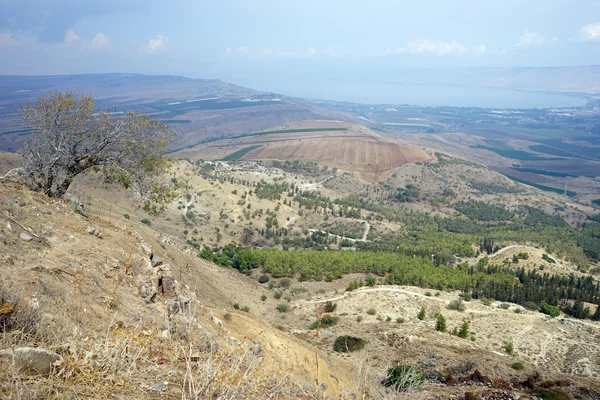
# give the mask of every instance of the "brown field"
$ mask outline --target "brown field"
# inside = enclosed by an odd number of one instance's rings
[[[418,148],[386,141],[373,137],[364,136],[349,138],[327,138],[305,141],[284,142],[262,147],[254,150],[247,154],[243,159],[267,159],[290,160],[311,161],[349,171],[359,172],[361,177],[369,181],[380,181],[389,171],[405,164],[418,161],[426,161],[431,159],[428,153]]]
[[[273,128],[273,130],[304,129],[319,129],[315,131],[266,134],[217,141],[176,152],[177,157],[194,159],[215,160],[220,159],[241,149],[254,145],[263,145],[247,154],[242,159],[305,161],[309,161],[346,171],[357,172],[360,178],[369,182],[379,182],[386,178],[387,174],[394,169],[406,164],[421,161],[428,161],[433,158],[425,151],[416,147],[385,139],[364,126],[348,124],[340,121],[302,121]],[[321,131],[322,128],[348,128],[343,131]]]

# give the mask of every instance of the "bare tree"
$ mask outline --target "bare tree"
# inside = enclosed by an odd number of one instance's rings
[[[90,96],[71,93],[50,92],[40,98],[36,104],[29,104],[22,109],[23,121],[33,132],[23,143],[21,150],[24,157],[24,166],[20,172],[21,178],[33,190],[45,193],[55,198],[65,194],[72,182],[74,177],[90,169],[102,173],[105,180],[133,190],[140,198],[145,210],[155,213],[161,212],[167,203],[175,197],[174,186],[160,178],[168,169],[170,162],[164,155],[166,147],[174,132],[159,121],[152,121],[148,116],[134,112],[122,113],[94,112],[95,103]]]

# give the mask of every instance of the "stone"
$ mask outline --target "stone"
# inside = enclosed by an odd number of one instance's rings
[[[50,374],[53,368],[59,366],[64,360],[60,355],[52,351],[43,348],[23,347],[21,348],[0,350],[0,363],[4,363],[17,370],[21,373],[32,375],[41,375],[46,376]]]
[[[159,392],[163,392],[167,390],[169,385],[170,384],[166,381],[162,382],[160,382],[151,387],[151,390]]]
[[[155,287],[150,283],[144,283],[140,288],[140,295],[145,299],[151,299],[157,292]]]
[[[152,249],[150,245],[144,242],[140,245],[144,253],[149,256],[150,255],[152,254]]]
[[[180,304],[178,300],[175,300],[170,304],[169,309],[169,313],[172,314],[177,314],[180,310]]]
[[[162,294],[167,297],[172,297],[176,296],[176,286],[174,278],[170,276],[164,276],[162,279]]]
[[[19,238],[24,241],[28,242],[34,239],[33,238],[33,237],[27,233],[23,232],[22,231],[19,235]]]
[[[96,228],[92,226],[87,226],[86,231],[88,234],[93,235],[95,234],[96,230]]]
[[[156,267],[162,264],[162,258],[158,256],[153,254],[151,258],[152,266],[155,267]]]

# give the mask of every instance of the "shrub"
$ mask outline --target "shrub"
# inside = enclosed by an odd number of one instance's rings
[[[324,312],[326,313],[330,313],[335,311],[337,307],[337,304],[330,301],[327,301],[324,306]]]
[[[551,305],[544,302],[542,303],[541,303],[539,307],[541,312],[550,316],[554,318],[560,315],[560,310],[556,307]]]
[[[139,221],[142,222],[144,224],[145,224],[149,226],[151,225],[151,221],[147,218],[143,218]]]
[[[393,319],[391,317],[387,316],[385,320],[387,321],[385,322],[389,322]]]
[[[274,294],[274,298],[279,299],[283,296],[283,292],[281,291],[276,291]]]
[[[290,279],[286,279],[288,278],[284,279],[283,279],[278,282],[278,287],[285,289],[288,289],[291,285],[291,283]]]
[[[281,303],[276,306],[276,307],[278,311],[284,313],[289,311],[289,304],[287,303]]]
[[[6,340],[5,334],[12,332],[19,333],[15,336],[21,341],[39,341],[43,339],[44,333],[41,327],[42,317],[40,312],[36,309],[32,308],[18,296],[10,293],[8,288],[0,282],[0,337]]]
[[[388,369],[387,377],[384,381],[385,386],[394,388],[395,390],[402,391],[418,388],[426,381],[423,372],[415,366],[407,365],[398,365],[395,367]]]
[[[431,297],[432,295],[433,294],[429,291],[427,291],[423,294],[426,296]]]
[[[123,217],[126,219],[130,219],[130,215],[128,213],[124,213],[126,214],[123,214]]]
[[[239,310],[240,308],[239,303],[235,303],[234,302],[233,307],[235,310]]]
[[[446,330],[446,320],[444,316],[440,313],[437,317],[435,329],[440,332],[445,332]]]
[[[272,290],[275,286],[275,282],[271,281],[270,280],[268,287],[268,288]]]
[[[522,310],[521,308],[516,308],[514,311],[514,312],[519,314],[520,312],[521,314]]]
[[[421,308],[417,316],[419,320],[424,320],[426,316],[426,312],[425,307],[421,307]]]
[[[501,303],[499,306],[500,308],[505,309],[509,309],[510,307],[510,303]]]
[[[511,367],[512,368],[518,371],[520,371],[524,369],[525,368],[523,364],[519,362],[516,362],[512,364]]]
[[[249,313],[250,311],[250,310],[249,306],[246,305],[240,308],[241,311]]]
[[[448,309],[459,311],[461,312],[465,310],[465,308],[464,301],[461,299],[454,299],[456,300],[452,300],[447,306]]]
[[[369,274],[365,276],[366,285],[370,287],[377,285],[376,284],[376,278]]]
[[[258,280],[258,282],[262,284],[262,283],[266,283],[269,282],[270,279],[269,276],[265,275],[261,275]]]
[[[514,356],[514,346],[512,342],[508,342],[505,346],[505,349],[506,353],[512,356]]]
[[[463,323],[457,333],[457,336],[463,338],[467,338],[469,335],[470,324],[468,320],[464,320]]]
[[[484,304],[486,306],[490,306],[492,304],[493,300],[486,298],[482,298],[481,300],[482,304]]]
[[[377,312],[375,308],[371,308],[367,310],[367,314],[371,315],[375,315]]]
[[[356,318],[356,322],[360,323],[361,321],[362,323],[363,317],[360,315],[358,315]]]
[[[328,328],[334,326],[338,323],[339,319],[340,318],[336,316],[326,315],[321,318],[320,323],[320,325],[318,320],[314,322],[311,324],[310,329],[317,329],[317,327],[324,328]]]
[[[223,317],[224,317],[224,319],[229,321],[230,320],[232,319],[232,315],[229,313],[225,313]]]
[[[353,352],[361,350],[365,347],[366,342],[363,339],[351,336],[345,335],[343,336],[339,336],[334,342],[333,349],[337,352]]]
[[[267,296],[266,295],[262,295],[261,297],[261,301],[266,301],[267,300]]]
[[[463,292],[459,294],[459,297],[463,299],[464,301],[468,301],[472,300],[472,296],[470,292]]]
[[[400,317],[399,316],[396,320],[397,323],[404,323],[405,321],[405,319]]]

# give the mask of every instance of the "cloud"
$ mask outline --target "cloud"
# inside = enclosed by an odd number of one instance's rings
[[[97,33],[91,40],[87,40],[81,37],[72,29],[68,29],[65,34],[64,39],[64,46],[78,49],[89,50],[97,51],[107,49],[109,46],[110,39],[104,34],[102,33]]]
[[[554,37],[551,39],[551,43],[558,43],[560,41],[559,37]]]
[[[64,34],[67,29],[74,26],[83,19],[87,17],[110,15],[129,11],[142,10],[146,7],[148,0],[27,0],[5,0],[1,2],[0,21],[0,29],[15,32],[24,32],[32,36],[37,36],[39,41],[43,43],[63,43],[65,38]]]
[[[544,37],[539,33],[535,32],[531,32],[527,30],[517,41],[517,46],[522,47],[535,46],[539,46],[544,44]]]
[[[486,51],[486,46],[482,44],[474,46],[472,50],[473,52],[474,53],[478,55],[483,55]]]
[[[260,49],[260,56],[263,57],[269,57],[273,55],[273,49],[270,48],[266,49],[262,48],[264,49]]]
[[[451,43],[441,41],[437,42],[427,38],[415,38],[407,43],[404,47],[393,49],[387,49],[385,53],[388,54],[414,53],[419,54],[434,54],[438,55],[459,54],[463,54],[468,52],[467,46],[457,43],[454,39]],[[476,47],[481,50],[485,51],[485,46],[480,45]]]
[[[306,52],[290,51],[277,52],[277,56],[285,58],[310,58],[316,55],[318,51],[314,48],[308,48]]]
[[[169,38],[159,34],[156,37],[149,40],[147,45],[143,46],[139,49],[142,52],[149,54],[158,54],[163,52],[167,50],[170,42]]]
[[[80,42],[81,40],[81,38],[75,33],[73,29],[68,29],[65,34],[64,41],[66,43],[73,43]]]
[[[109,46],[109,38],[105,35],[101,33],[97,33],[92,40],[91,43],[92,48],[99,49],[103,49]]]
[[[0,33],[0,47],[4,47],[15,46],[19,44],[21,40],[17,39],[16,35],[8,33]]]
[[[597,23],[593,23],[585,25],[581,28],[579,33],[580,33],[581,38],[585,40],[600,40],[600,22],[595,22]]]
[[[241,54],[246,54],[250,53],[250,49],[246,46],[242,46],[235,50],[236,53]]]

